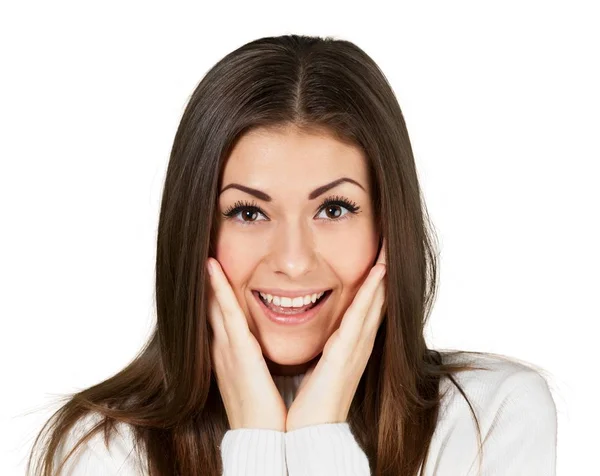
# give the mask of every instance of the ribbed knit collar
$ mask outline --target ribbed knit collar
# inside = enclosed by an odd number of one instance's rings
[[[301,372],[301,374],[290,376],[272,375],[274,381],[285,403],[287,408],[289,409],[295,397],[297,390],[300,385],[305,374]]]

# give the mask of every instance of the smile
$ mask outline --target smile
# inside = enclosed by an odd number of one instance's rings
[[[257,301],[264,315],[270,320],[278,324],[297,325],[310,321],[317,315],[327,301],[333,290],[328,290],[315,302],[298,308],[294,307],[285,307],[277,306],[264,300],[257,291],[251,291]]]

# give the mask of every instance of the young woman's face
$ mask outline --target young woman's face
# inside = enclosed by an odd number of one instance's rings
[[[220,220],[215,257],[220,263],[247,318],[249,329],[258,341],[272,373],[280,375],[292,375],[304,371],[312,359],[319,355],[328,339],[338,327],[344,314],[374,263],[378,251],[379,237],[372,208],[366,159],[360,148],[342,142],[329,135],[310,134],[293,128],[282,131],[255,129],[239,139],[225,165],[218,203]],[[286,291],[333,290],[316,317],[302,324],[284,325],[273,322],[265,314],[253,291],[274,287]],[[309,199],[312,192],[344,177],[356,182],[345,181]],[[338,204],[323,206],[323,202],[328,198],[350,202],[350,207]],[[235,183],[261,192],[259,197],[231,186]],[[237,205],[251,206],[238,211],[228,218],[221,215]]]

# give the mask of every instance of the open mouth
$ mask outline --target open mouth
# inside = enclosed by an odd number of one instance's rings
[[[252,291],[257,301],[265,316],[272,321],[278,324],[297,325],[309,322],[316,317],[324,306],[333,291],[331,289],[324,292],[322,296],[313,303],[300,307],[285,308],[280,306],[276,306],[272,303],[270,304],[260,296],[259,291]]]
[[[267,300],[262,297],[258,291],[253,291],[259,300],[263,303],[265,307],[279,314],[286,315],[290,315],[301,314],[306,312],[318,306],[328,298],[332,291],[333,290],[326,290],[320,298],[317,299],[314,303],[310,303],[304,306],[298,307],[285,307],[274,305],[272,301],[270,304]]]

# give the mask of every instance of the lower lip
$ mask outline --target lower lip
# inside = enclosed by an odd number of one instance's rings
[[[298,314],[286,315],[276,313],[266,306],[256,291],[251,292],[258,301],[259,305],[267,317],[272,321],[278,324],[293,325],[297,325],[305,323],[313,319],[328,300],[332,293],[332,291],[328,291],[328,295],[321,299],[317,305],[307,311]]]

